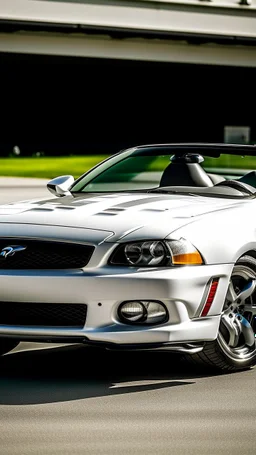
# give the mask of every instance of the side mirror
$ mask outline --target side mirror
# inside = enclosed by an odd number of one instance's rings
[[[61,197],[66,195],[70,195],[69,189],[74,182],[74,177],[70,175],[64,175],[66,176],[62,176],[55,178],[47,183],[47,189],[57,197]]]

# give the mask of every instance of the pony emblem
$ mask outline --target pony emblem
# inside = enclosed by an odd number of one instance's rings
[[[16,245],[11,245],[13,246],[8,246],[3,248],[0,253],[0,260],[3,259],[5,259],[10,256],[10,257],[17,253],[17,252],[24,251],[26,248],[26,246]]]

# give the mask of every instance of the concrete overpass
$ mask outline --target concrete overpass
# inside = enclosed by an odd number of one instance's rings
[[[14,52],[40,54],[156,61],[248,66],[256,66],[256,0],[93,0],[1,0],[0,9],[0,52]]]

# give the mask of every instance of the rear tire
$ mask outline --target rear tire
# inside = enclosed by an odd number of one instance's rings
[[[238,260],[233,269],[228,290],[222,310],[218,335],[216,340],[210,342],[206,342],[203,351],[197,354],[186,356],[187,360],[194,363],[210,366],[223,371],[236,371],[250,368],[256,364],[256,345],[255,341],[256,319],[256,259],[250,256],[245,255]]]
[[[6,339],[0,338],[0,356],[9,352],[15,348],[19,343],[20,342],[16,340]]]

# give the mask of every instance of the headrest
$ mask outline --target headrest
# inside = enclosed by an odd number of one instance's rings
[[[160,186],[186,186],[209,187],[213,185],[212,181],[203,168],[197,163],[178,162],[176,161],[170,163],[164,171],[161,178],[160,182]]]

